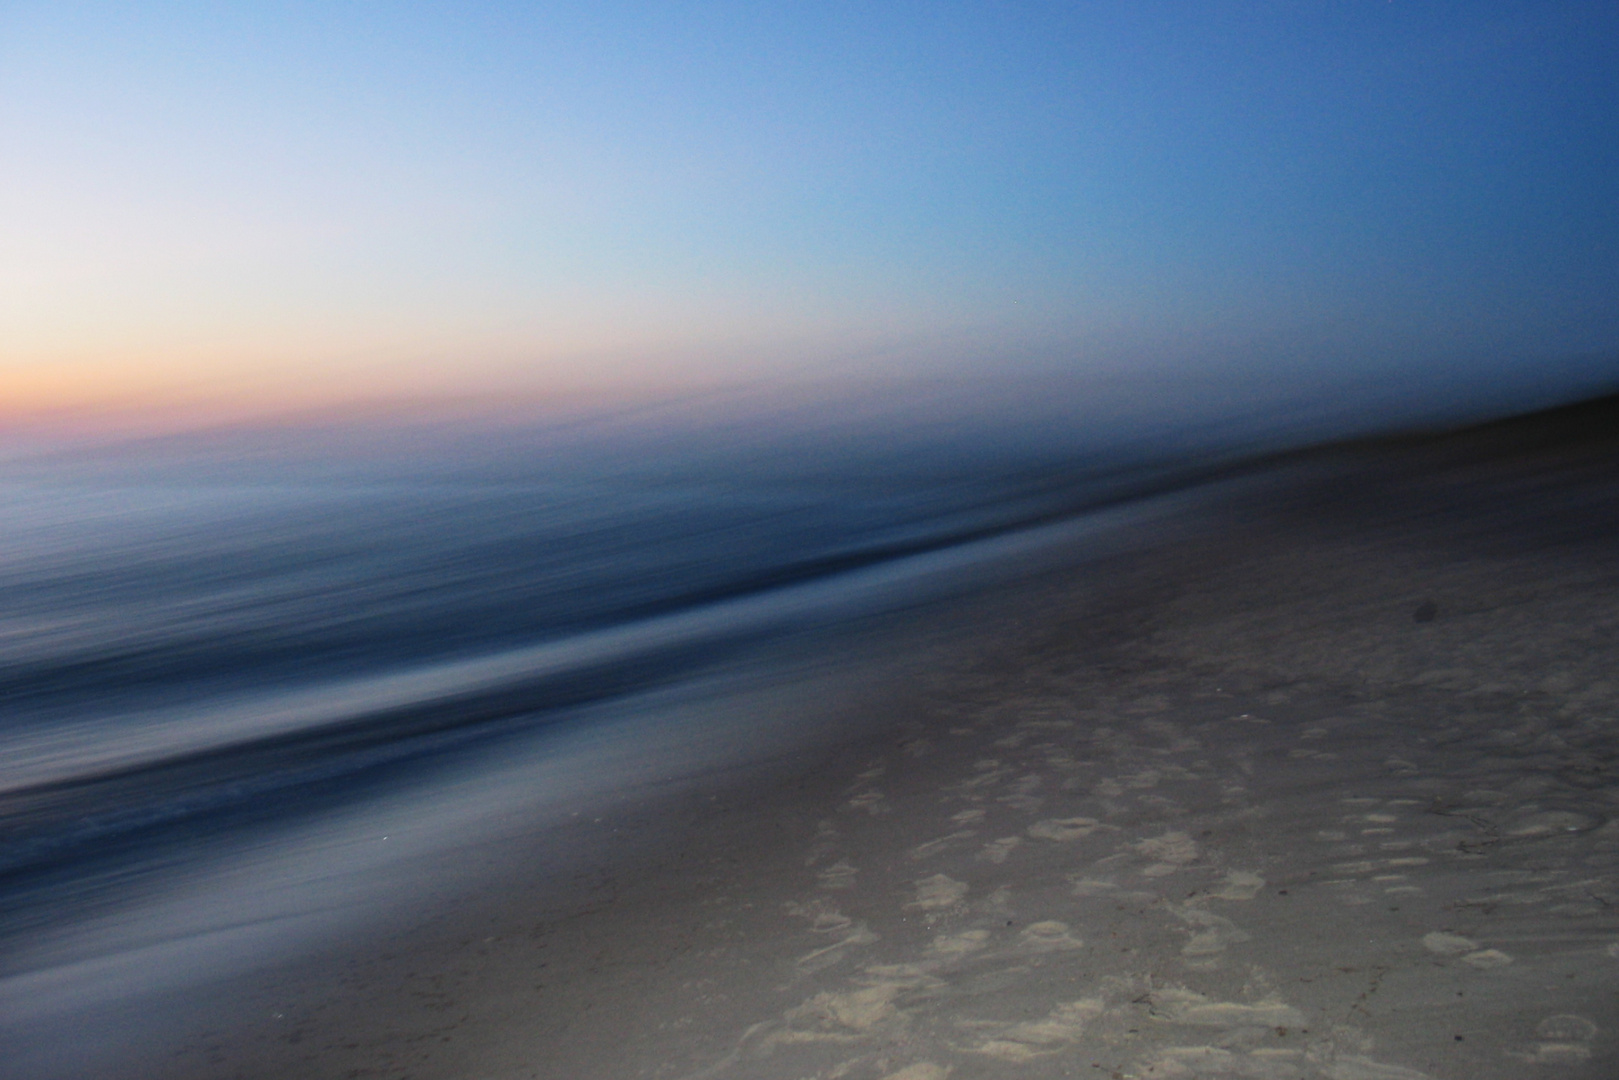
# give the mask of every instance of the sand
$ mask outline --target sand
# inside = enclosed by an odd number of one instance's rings
[[[1431,1080],[1619,1076],[1619,777],[1614,776],[1619,719],[1619,568],[1610,447],[1486,456],[1467,444],[1356,449],[1251,489],[1122,555],[1028,583],[971,609],[973,647],[942,639],[864,708],[864,737],[740,781],[681,792],[569,826],[581,860],[564,884],[516,869],[507,878],[363,947],[219,987],[194,1024],[129,1066],[128,1076],[886,1080],[1077,1077]]]

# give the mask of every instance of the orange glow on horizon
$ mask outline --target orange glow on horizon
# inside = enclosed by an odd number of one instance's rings
[[[285,419],[319,412],[325,417],[455,419],[525,418],[636,406],[758,384],[835,381],[881,368],[892,374],[948,366],[969,340],[980,349],[989,336],[952,327],[925,337],[898,327],[876,332],[838,327],[770,333],[656,335],[621,333],[613,342],[539,342],[531,335],[466,335],[458,346],[426,336],[408,348],[393,340],[264,341],[248,347],[193,344],[190,348],[93,350],[0,359],[0,429],[26,428],[89,434],[174,430]]]

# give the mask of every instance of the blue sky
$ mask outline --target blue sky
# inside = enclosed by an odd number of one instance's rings
[[[1445,364],[1487,379],[1498,365],[1619,349],[1619,11],[1612,3],[1350,2],[734,4],[0,4],[0,365],[9,408],[324,403],[401,395],[542,394],[589,386],[627,393],[771,377],[1263,362],[1301,378]]]

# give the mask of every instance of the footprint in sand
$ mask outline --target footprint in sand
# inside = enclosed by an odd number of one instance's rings
[[[1503,831],[1507,838],[1519,840],[1587,832],[1602,824],[1599,819],[1588,815],[1564,811],[1524,811],[1503,824]]]
[[[798,957],[794,965],[805,972],[819,971],[835,965],[844,959],[850,948],[874,944],[881,937],[862,922],[851,925],[839,939],[828,945]]]
[[[1243,1078],[1247,1080],[1300,1080],[1307,1076],[1319,1076],[1329,1080],[1432,1080],[1424,1072],[1383,1063],[1358,1054],[1341,1054],[1318,1045],[1307,1052],[1297,1048],[1264,1045],[1245,1050],[1236,1048],[1230,1033],[1269,1030],[1279,1034],[1302,1029],[1308,1020],[1299,1010],[1274,996],[1250,1003],[1213,1000],[1190,989],[1167,987],[1147,995],[1150,1016],[1157,1022],[1199,1028],[1229,1029],[1214,1041],[1220,1045],[1189,1045],[1166,1047],[1144,1062],[1137,1074],[1173,1080],[1200,1080],[1206,1078]],[[1327,1060],[1312,1068],[1322,1050],[1327,1049]]]
[[[1327,1065],[1322,1074],[1327,1080],[1431,1080],[1428,1074],[1414,1069],[1382,1063],[1362,1056],[1339,1057]]]
[[[1490,969],[1502,967],[1513,963],[1513,957],[1505,952],[1491,948],[1466,954],[1461,957],[1461,961],[1479,969]]]
[[[812,932],[821,933],[838,933],[846,930],[853,924],[852,920],[824,901],[817,899],[806,903],[790,902],[784,903],[784,909],[788,915],[808,921]]]
[[[817,887],[827,890],[847,890],[854,888],[858,869],[846,860],[841,860],[817,873]]]
[[[1433,933],[1421,935],[1421,947],[1442,957],[1457,957],[1478,947],[1478,942],[1437,928]]]
[[[908,856],[913,861],[924,859],[957,845],[978,835],[976,831],[965,830],[943,836],[916,846],[909,851]]]
[[[1160,836],[1143,840],[1134,846],[1137,852],[1155,861],[1142,870],[1143,875],[1149,877],[1165,876],[1175,872],[1197,859],[1199,853],[1197,844],[1187,833],[1179,831],[1169,831]]]
[[[1537,1025],[1536,1034],[1541,1041],[1527,1052],[1514,1052],[1509,1055],[1531,1064],[1576,1065],[1588,1061],[1592,1055],[1589,1044],[1599,1032],[1597,1025],[1584,1017],[1571,1014],[1558,1014],[1546,1018]]]
[[[1243,871],[1237,871],[1228,874],[1219,884],[1203,895],[1204,899],[1244,902],[1252,900],[1265,885],[1265,880],[1257,874]]]
[[[834,823],[828,820],[823,820],[818,823],[814,844],[805,860],[805,866],[812,866],[823,858],[835,852],[838,848],[839,832]]]
[[[1013,786],[1012,790],[1009,794],[999,797],[997,801],[1023,812],[1033,813],[1043,805],[1044,799],[1034,794],[1043,785],[1043,778],[1037,774],[1030,774],[1019,779]]]
[[[1299,1067],[1304,1055],[1302,1051],[1272,1048],[1256,1048],[1245,1053],[1209,1045],[1167,1047],[1143,1063],[1137,1071],[1125,1075],[1151,1076],[1156,1080],[1199,1080],[1203,1078],[1241,1078],[1245,1080],[1299,1080],[1301,1073]]]
[[[952,786],[949,790],[969,796],[973,793],[997,784],[1012,774],[1013,769],[1002,767],[999,761],[992,759],[975,762],[976,775],[963,780]]]
[[[1060,1053],[1080,1040],[1089,1024],[1105,1012],[1105,1004],[1101,999],[1088,998],[1058,1004],[1042,1019],[1011,1024],[984,1024],[999,1030],[964,1048],[969,1052],[1015,1063],[1025,1063]]]
[[[1020,837],[1013,836],[998,839],[986,844],[977,857],[996,864],[1004,863],[1014,850],[1024,842]]]
[[[1023,948],[1040,953],[1083,948],[1084,941],[1072,935],[1068,924],[1052,919],[1031,924],[1021,932],[1019,943]]]
[[[1002,885],[993,890],[985,900],[978,906],[980,910],[996,916],[1003,917],[1014,914],[1012,907],[1012,895],[1011,890],[1008,886]]]
[[[886,795],[879,790],[871,789],[855,796],[846,802],[845,807],[852,810],[864,810],[875,816],[890,812],[890,808],[886,803]]]
[[[1208,966],[1231,946],[1251,940],[1251,936],[1230,920],[1192,905],[1172,907],[1173,913],[1192,930],[1191,936],[1181,950],[1182,956]]]
[[[1102,826],[1097,820],[1086,817],[1075,817],[1062,819],[1049,819],[1036,822],[1026,830],[1030,837],[1061,842],[1076,840],[1090,835]]]
[[[896,1072],[887,1074],[879,1080],[946,1080],[952,1070],[948,1067],[926,1062],[911,1064]]]
[[[1077,875],[1069,878],[1072,889],[1072,895],[1079,897],[1092,897],[1116,895],[1119,891],[1119,885],[1111,880],[1092,878]]]
[[[1115,779],[1126,787],[1139,790],[1157,787],[1164,774],[1158,769],[1147,769],[1137,773],[1121,775]]]
[[[1070,770],[1080,767],[1081,763],[1075,759],[1069,751],[1051,744],[1042,744],[1041,748],[1045,750],[1045,760],[1048,765],[1059,770]]]
[[[929,921],[961,909],[968,890],[967,884],[942,874],[937,874],[915,882],[916,892],[914,900],[904,906],[908,909],[919,910],[925,913]]]
[[[902,745],[901,749],[907,756],[915,758],[925,756],[933,751],[933,742],[925,737],[918,736],[909,740]]]
[[[755,1026],[743,1036],[732,1058],[751,1048],[766,1055],[777,1045],[813,1043],[852,1044],[901,1030],[909,1019],[899,1005],[906,994],[936,992],[943,983],[929,974],[908,969],[904,972],[874,974],[870,970],[859,981],[865,984],[848,991],[818,993],[783,1013],[780,1020]]]
[[[1595,1038],[1599,1031],[1598,1026],[1587,1018],[1572,1014],[1558,1014],[1546,1018],[1537,1025],[1537,1035],[1542,1038],[1558,1042],[1589,1042]]]
[[[1343,819],[1354,824],[1357,820],[1361,827],[1357,831],[1364,836],[1387,835],[1392,834],[1396,831],[1392,826],[1399,821],[1398,815],[1384,812],[1378,812],[1355,816]]]
[[[1276,998],[1269,998],[1250,1004],[1213,1000],[1202,994],[1187,989],[1170,987],[1155,991],[1147,996],[1151,1016],[1155,1019],[1175,1024],[1204,1027],[1302,1028],[1306,1018],[1295,1008]]]
[[[1472,966],[1482,969],[1502,967],[1512,963],[1514,959],[1508,954],[1496,949],[1480,949],[1475,941],[1460,935],[1443,931],[1437,931],[1425,934],[1421,941],[1425,949],[1434,954],[1449,958],[1455,957]]]
[[[937,936],[925,950],[928,960],[951,962],[981,951],[987,947],[991,935],[988,930],[967,930],[958,934]]]
[[[906,987],[898,983],[886,983],[841,993],[826,992],[816,995],[784,1014],[787,1028],[772,1034],[768,1042],[852,1042],[894,1018],[898,1012],[893,1002]]]

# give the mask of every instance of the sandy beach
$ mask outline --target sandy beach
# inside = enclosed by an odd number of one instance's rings
[[[177,1003],[193,1015],[151,1043],[128,1075],[157,1078],[604,1078],[862,1080],[1081,1077],[1430,1080],[1612,1076],[1619,1022],[1619,823],[1613,822],[1619,580],[1612,443],[1602,439],[1545,446],[1523,425],[1464,438],[1352,448],[1298,462],[1177,524],[1144,530],[1129,549],[956,608],[882,687],[846,704],[860,736],[489,847],[495,880],[351,950],[244,978]],[[524,859],[561,846],[573,860],[525,868]]]

